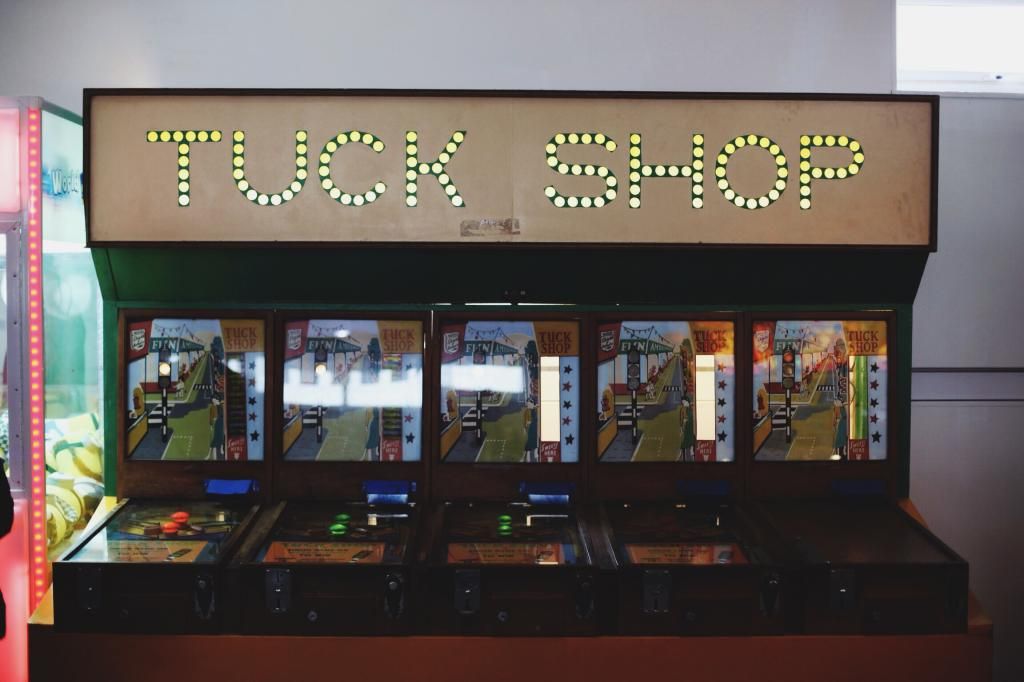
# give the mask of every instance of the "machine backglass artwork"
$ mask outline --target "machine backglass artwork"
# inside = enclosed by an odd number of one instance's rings
[[[158,319],[129,322],[126,350],[127,430],[127,456],[137,460],[202,460],[229,461],[262,460],[264,456],[265,347],[265,326],[263,320],[243,319]]]
[[[579,323],[571,321],[488,321],[446,324],[441,327],[441,385],[439,425],[442,460],[447,462],[480,463],[537,463],[577,462],[579,449]]]
[[[422,443],[421,419],[423,392],[423,324],[416,320],[339,320],[316,319],[286,322],[284,340],[283,409],[283,452],[286,460],[395,462],[420,460]]]
[[[840,461],[884,460],[887,456],[888,430],[888,384],[889,372],[886,322],[882,320],[796,321],[754,321],[753,326],[753,395],[754,451],[757,461],[829,460]]]
[[[734,460],[735,398],[734,326],[731,321],[662,321],[630,321],[601,324],[597,330],[597,405],[598,453],[602,462],[726,462]]]

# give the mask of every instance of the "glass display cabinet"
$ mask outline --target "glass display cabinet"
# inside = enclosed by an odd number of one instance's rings
[[[85,215],[82,194],[82,126],[80,118],[38,98],[0,99],[0,220],[4,227],[4,240],[0,240],[4,323],[0,339],[3,355],[3,385],[0,389],[0,457],[17,494],[29,502],[32,602],[39,601],[49,584],[48,561],[64,550],[85,526],[103,495],[103,446],[101,422],[102,382],[102,335],[100,290],[90,251],[85,247]]]
[[[38,98],[0,98],[0,267],[2,271],[0,343],[3,359],[0,393],[0,457],[17,499],[15,532],[0,544],[0,578],[7,600],[11,640],[1,646],[24,645],[24,621],[50,585],[50,563],[82,533],[104,495],[104,451],[102,427],[102,303],[97,275],[86,239],[82,178],[83,150],[81,118]],[[24,660],[23,653],[1,657],[0,669]]]

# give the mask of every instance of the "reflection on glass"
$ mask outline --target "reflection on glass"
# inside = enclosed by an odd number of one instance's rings
[[[597,406],[598,452],[602,462],[665,461],[721,462],[734,460],[734,328],[732,322],[662,320],[613,322],[598,326]]]
[[[574,321],[473,321],[443,326],[441,332],[442,353],[440,410],[439,421],[442,459],[447,462],[578,462],[579,366],[579,327]]]
[[[755,321],[753,329],[753,388],[754,450],[756,459],[763,461],[820,460],[879,460],[887,457],[887,419],[888,385],[887,326],[883,320],[798,321]],[[794,358],[792,364],[782,361],[790,355]],[[792,367],[792,382],[788,379]]]
[[[210,460],[229,461],[262,460],[264,456],[263,414],[265,386],[264,323],[259,320],[233,319],[161,319],[129,322],[126,347],[127,425],[127,453],[135,459],[166,460]]]
[[[716,409],[715,360],[714,355],[706,354],[698,354],[695,361],[696,377],[696,440],[701,441],[715,440],[716,416]]]
[[[119,563],[212,563],[218,560],[225,545],[248,511],[248,503],[241,501],[219,502],[179,502],[158,504],[132,501],[128,503],[111,521],[84,546],[67,559],[74,562]]]
[[[408,320],[302,320],[287,323],[284,344],[284,438],[283,449],[286,460],[417,461],[421,458],[422,364],[423,342],[421,321]]]
[[[46,496],[46,534],[50,558],[60,554],[87,523],[103,496],[102,367],[102,321],[101,296],[91,255],[85,247],[84,207],[82,193],[82,126],[44,111],[42,115],[42,167],[41,171],[43,304]]]

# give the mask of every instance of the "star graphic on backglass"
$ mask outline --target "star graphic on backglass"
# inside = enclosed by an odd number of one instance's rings
[[[255,370],[256,368],[256,363],[254,362],[250,362],[248,367],[249,367],[250,370]]]
[[[724,407],[726,404],[726,400],[723,398],[719,398],[718,401],[718,405]]]
[[[255,406],[257,402],[255,397],[250,397],[248,400],[248,404],[252,406]]]
[[[406,437],[406,442],[410,444],[414,442],[415,438],[414,434],[410,432],[410,433],[406,434],[405,439]]]
[[[870,421],[873,423],[877,423],[878,421],[878,416],[876,415],[871,415],[870,417]]]
[[[252,412],[250,413],[249,413],[248,417],[250,421],[256,421],[257,417],[258,417],[257,413],[253,412]]]
[[[718,418],[717,417],[719,423],[724,423],[726,420],[726,415],[719,415]]]
[[[879,386],[879,382],[876,380],[870,382],[870,388],[873,390],[877,390]]]
[[[407,415],[404,415],[404,421],[408,423],[413,421],[413,415],[409,414],[405,414]]]
[[[566,401],[563,401],[563,409],[571,409],[572,405],[572,402],[568,400],[564,400]]]
[[[566,444],[568,445],[572,445],[574,441],[574,435],[570,434],[565,437]]]
[[[725,390],[727,386],[727,383],[723,380],[718,382],[718,385],[719,389]]]
[[[564,371],[565,374],[571,374],[572,372],[572,367],[568,365],[566,366],[565,366],[563,371]]]
[[[254,431],[250,433],[250,437],[253,442],[258,441],[260,435],[258,431]]]
[[[881,433],[876,431],[876,432],[872,434],[872,441],[876,443],[880,443],[881,435]]]
[[[870,401],[870,406],[873,407],[878,407],[879,403],[877,399],[873,398]]]
[[[411,363],[407,364],[406,363],[405,370],[407,371],[411,370],[413,366],[412,365]]]
[[[873,373],[877,372],[879,370],[879,366],[877,363],[873,363],[870,367],[870,371]]]
[[[722,363],[718,363],[717,368],[718,371],[720,372],[724,372],[725,370],[725,365]]]
[[[567,392],[571,390],[572,386],[571,382],[566,382],[562,384],[562,390]]]
[[[562,421],[563,425],[570,425],[572,422],[572,418],[568,416],[565,416]]]
[[[725,442],[727,435],[727,433],[723,430],[717,434],[719,443],[720,442]]]
[[[250,378],[248,381],[248,385],[251,387],[255,387],[255,378]]]

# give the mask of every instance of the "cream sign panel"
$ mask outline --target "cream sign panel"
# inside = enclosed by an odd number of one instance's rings
[[[928,246],[931,232],[932,102],[923,99],[815,100],[464,96],[175,94],[97,94],[88,98],[89,164],[88,189],[90,236],[93,244],[124,242],[324,242],[733,244]]]

